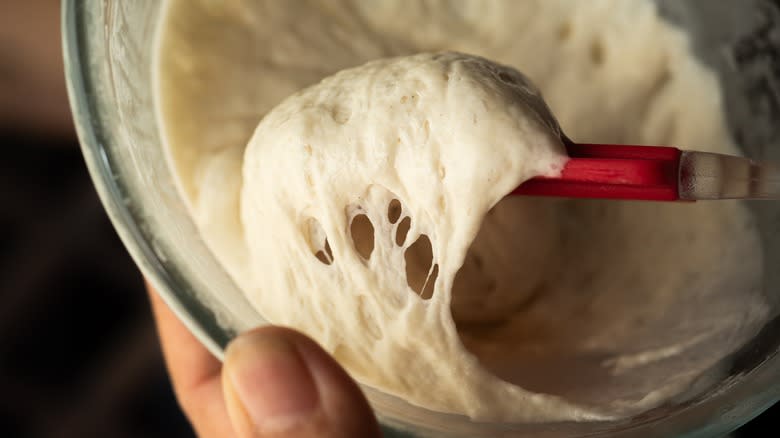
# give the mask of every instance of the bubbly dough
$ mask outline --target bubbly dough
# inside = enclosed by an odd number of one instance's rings
[[[538,175],[556,175],[566,159],[557,124],[536,92],[519,73],[478,58],[449,53],[375,61],[340,73],[285,100],[264,117],[249,143],[244,159],[241,210],[253,278],[247,291],[262,314],[274,322],[296,326],[316,336],[319,341],[362,380],[438,410],[453,410],[477,416],[493,415],[498,405],[510,410],[519,403],[528,404],[525,416],[549,415],[551,403],[566,407],[566,417],[588,418],[587,412],[552,398],[529,403],[534,396],[487,373],[462,346],[450,313],[448,291],[486,212],[522,181]],[[427,302],[407,284],[409,262],[423,266],[421,275],[432,283],[434,293]],[[368,217],[374,231],[363,235],[352,233],[351,223],[360,214]],[[430,250],[415,262],[406,257],[421,237]],[[401,212],[394,225],[387,216],[392,200],[400,200]],[[435,381],[459,385],[459,391],[430,391]],[[373,250],[361,256],[356,240],[371,239]],[[399,229],[406,216],[411,220],[405,239]],[[531,239],[534,229],[518,222],[518,228]],[[321,250],[329,255],[323,262],[315,257]]]
[[[480,58],[440,50],[474,53],[523,70],[540,87],[567,134],[576,141],[678,145],[684,148],[736,153],[725,128],[716,78],[691,57],[685,37],[658,17],[652,2],[644,0],[503,0],[484,5],[470,1],[168,1],[161,27],[157,66],[159,115],[172,168],[204,239],[263,316],[275,323],[291,325],[313,336],[361,381],[429,409],[467,415],[477,420],[540,421],[604,419],[632,415],[682,396],[695,384],[718,378],[720,361],[758,330],[767,313],[759,292],[761,264],[753,221],[740,204],[727,202],[686,204],[581,201],[503,197],[533,175],[553,175],[565,161],[558,125],[530,82],[518,72]],[[326,76],[354,66],[305,89]]]

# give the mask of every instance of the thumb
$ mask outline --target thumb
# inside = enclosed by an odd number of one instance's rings
[[[335,361],[312,340],[294,330],[268,326],[237,336],[227,347],[222,375],[223,388],[229,414],[235,430],[240,438],[337,437],[381,437],[378,425],[370,406],[357,385]]]

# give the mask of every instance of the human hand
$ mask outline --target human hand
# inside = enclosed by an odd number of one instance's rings
[[[163,352],[176,395],[179,403],[200,437],[280,438],[333,437],[381,437],[375,416],[358,386],[336,362],[312,340],[291,329],[267,326],[250,331],[239,336],[228,345],[223,364],[210,354],[177,318],[155,292],[149,287],[151,301]]]

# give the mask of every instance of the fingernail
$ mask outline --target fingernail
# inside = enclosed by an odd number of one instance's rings
[[[256,333],[237,338],[228,349],[226,361],[226,371],[236,394],[250,419],[258,429],[282,429],[291,427],[310,415],[318,406],[319,398],[313,377],[294,344],[281,337]]]

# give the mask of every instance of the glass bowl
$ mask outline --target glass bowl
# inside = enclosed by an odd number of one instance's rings
[[[140,269],[182,321],[212,353],[221,358],[226,344],[237,333],[264,323],[203,243],[176,189],[164,157],[153,108],[152,47],[161,4],[158,0],[65,0],[62,5],[64,53],[69,95],[83,153],[101,200],[121,238]],[[725,360],[731,375],[693,400],[653,410],[634,418],[616,422],[524,424],[477,423],[461,416],[441,414],[414,407],[397,398],[362,386],[390,436],[400,435],[399,429],[412,436],[657,437],[685,436],[690,437],[720,436],[740,426],[780,399],[780,318],[772,318],[751,342]],[[780,41],[780,8],[768,0],[723,1],[697,0],[658,0],[661,14],[688,30],[699,58],[718,72],[726,102],[731,133],[747,157],[780,160]],[[750,203],[760,228],[765,262],[764,294],[772,305],[779,308],[780,271],[774,268],[780,261],[780,203]]]

